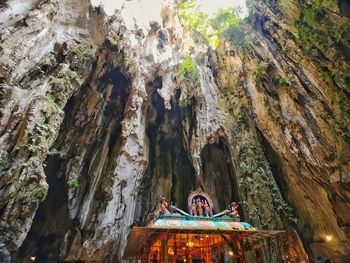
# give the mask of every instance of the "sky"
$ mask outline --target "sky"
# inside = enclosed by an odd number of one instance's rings
[[[214,16],[216,12],[219,8],[223,8],[236,7],[236,6],[241,7],[243,12],[242,11],[241,18],[245,17],[248,13],[246,7],[246,3],[245,5],[246,0],[198,0],[200,4],[200,10],[205,13],[209,14],[210,17]],[[114,13],[115,9],[117,9],[121,7],[123,1],[119,0],[92,0],[92,2],[96,5],[101,2],[103,3],[104,7],[105,10],[108,15],[112,15]],[[147,4],[147,1],[151,2],[153,1],[146,0],[142,0],[146,2]],[[154,10],[153,7],[152,10]]]

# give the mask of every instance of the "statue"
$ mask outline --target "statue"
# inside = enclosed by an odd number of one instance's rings
[[[204,205],[205,216],[208,217],[210,216],[210,208],[206,199]]]
[[[193,199],[192,208],[191,206],[192,216],[197,216],[197,212],[196,207],[195,199]]]
[[[232,218],[238,218],[240,217],[238,211],[238,204],[236,202],[232,202],[229,207],[229,209],[227,209],[212,216],[215,217],[213,218],[220,217],[225,216],[223,215],[230,216]]]
[[[203,214],[202,204],[200,198],[198,198],[197,201],[197,206],[198,216],[202,216]]]
[[[236,202],[232,202],[230,206],[229,213],[227,214],[231,217],[235,218],[239,217],[239,214],[237,208],[238,210],[238,204]]]
[[[155,212],[156,217],[158,217],[164,214],[171,214],[169,210],[169,206],[167,200],[166,201],[165,197],[162,197],[160,201],[160,205],[159,209]]]
[[[189,195],[187,201],[188,199],[187,205],[188,203],[188,212],[193,216],[201,216],[212,217],[213,215],[213,203],[209,195],[206,193],[200,190],[196,190]],[[185,215],[184,211],[180,211],[182,212],[179,214]]]

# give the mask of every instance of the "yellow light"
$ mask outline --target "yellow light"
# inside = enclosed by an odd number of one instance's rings
[[[333,237],[330,235],[326,235],[325,238],[327,242],[330,242],[331,241]]]
[[[203,239],[204,238],[200,238],[201,242]]]
[[[36,258],[35,256],[30,256],[29,259],[34,262]]]
[[[187,248],[183,247],[181,248],[184,250]]]
[[[232,257],[234,254],[232,251],[229,251],[229,255]]]
[[[209,238],[209,235],[206,235],[206,238]]]

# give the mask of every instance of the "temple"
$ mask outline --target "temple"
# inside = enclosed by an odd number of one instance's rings
[[[215,214],[212,199],[206,193],[199,191],[195,191],[190,194],[188,198],[188,213],[174,206],[169,207],[168,202],[162,197],[159,209],[155,214],[156,218],[145,227],[133,227],[130,234],[124,257],[127,260],[140,260],[147,263],[166,262],[202,263],[221,262],[248,262],[246,251],[248,250],[253,251],[258,259],[261,257],[261,250],[258,244],[264,238],[280,234],[284,232],[279,230],[267,231],[258,230],[248,223],[240,221],[239,215],[237,210],[238,206],[235,202],[231,203],[230,208],[219,213]]]

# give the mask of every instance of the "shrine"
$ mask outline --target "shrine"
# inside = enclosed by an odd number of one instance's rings
[[[247,262],[246,247],[250,247],[259,256],[260,251],[258,246],[254,247],[255,244],[265,238],[285,232],[280,230],[268,231],[258,230],[246,222],[240,222],[239,214],[237,210],[238,206],[235,202],[231,203],[230,208],[219,213],[215,214],[212,199],[206,193],[199,191],[195,191],[190,194],[188,198],[188,213],[174,206],[169,206],[167,201],[162,197],[159,210],[155,213],[157,217],[145,227],[133,227],[130,234],[124,256],[124,259],[133,260],[140,260],[147,263],[168,262],[201,263],[224,262]]]

